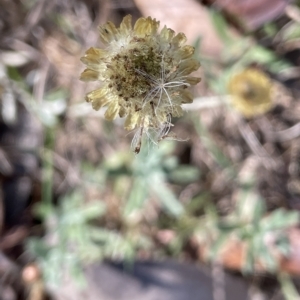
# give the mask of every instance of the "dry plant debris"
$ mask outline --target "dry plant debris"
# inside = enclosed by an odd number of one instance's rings
[[[299,275],[299,222],[297,218],[300,206],[299,138],[300,134],[299,69],[297,64],[299,41],[297,17],[298,6],[289,7],[288,21],[281,19],[245,37],[242,30],[232,38],[232,29],[221,15],[210,19],[209,9],[197,1],[173,1],[171,5],[165,1],[135,1],[142,14],[153,18],[142,18],[137,24],[147,24],[146,29],[136,29],[144,40],[144,30],[153,30],[159,40],[162,33],[157,31],[157,18],[177,32],[184,31],[195,50],[194,57],[201,62],[201,93],[197,85],[194,94],[202,96],[202,110],[191,109],[186,117],[171,121],[178,136],[191,138],[185,143],[161,142],[158,148],[144,147],[138,157],[129,152],[130,138],[125,135],[120,121],[106,122],[101,112],[92,112],[91,105],[82,102],[86,93],[99,88],[99,83],[81,83],[78,78],[83,69],[79,60],[89,46],[98,44],[97,27],[103,23],[102,34],[105,38],[115,38],[119,29],[106,22],[111,19],[118,25],[128,13],[137,21],[141,16],[132,1],[65,0],[61,1],[12,1],[0,0],[0,100],[0,135],[8,137],[0,141],[0,171],[1,203],[10,187],[26,198],[27,209],[22,211],[21,224],[9,228],[2,219],[0,250],[2,280],[7,267],[11,270],[11,281],[3,279],[1,289],[15,300],[24,288],[19,274],[21,269],[31,264],[33,259],[23,255],[28,235],[36,237],[36,261],[47,268],[41,270],[45,287],[49,283],[47,277],[68,266],[76,273],[78,264],[83,264],[87,256],[106,258],[118,257],[154,258],[170,256],[197,262],[201,259],[222,262],[227,267],[240,271],[251,265],[253,272],[271,272],[275,277],[281,270]],[[272,97],[272,107],[258,115],[252,114],[246,118],[231,110],[227,102],[222,106],[216,104],[218,99],[228,99],[228,79],[249,67],[258,69],[271,79],[275,88]],[[169,99],[161,88],[170,83],[164,80],[158,85],[145,75],[150,71],[139,65],[134,71],[142,90],[147,88],[147,78],[156,100],[156,115],[161,117],[159,125],[166,126],[165,109],[171,110]],[[160,54],[152,57],[158,66],[150,75],[161,78],[159,70],[169,71],[166,57]],[[192,47],[181,45],[167,57],[176,61],[176,56],[193,54]],[[12,127],[14,121],[29,125],[28,114],[35,122],[33,136],[40,142],[34,145],[27,126]],[[14,186],[14,170],[22,171],[30,164],[34,165],[19,184]],[[150,101],[145,100],[145,113],[154,115]],[[180,84],[176,93],[185,93],[184,85],[190,82],[179,80]],[[93,56],[100,49],[93,48],[86,53],[90,61]],[[138,129],[141,124],[128,121],[128,126]],[[119,54],[112,51],[105,57],[110,60]],[[95,203],[101,204],[101,213],[96,214]],[[135,139],[134,151],[138,152],[139,139]],[[36,291],[45,292],[38,283]],[[118,89],[118,82],[113,82],[114,90]],[[177,100],[176,108],[181,106],[181,99]],[[205,101],[211,105],[203,110]],[[33,206],[40,203],[38,212]],[[44,140],[40,139],[42,126]],[[153,126],[154,119],[150,119],[149,125]],[[172,35],[171,31],[165,29],[165,33]],[[114,33],[107,35],[105,29]],[[190,63],[192,69],[198,64]]]

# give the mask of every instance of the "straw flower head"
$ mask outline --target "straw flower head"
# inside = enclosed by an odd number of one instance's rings
[[[186,38],[183,33],[176,34],[166,26],[158,33],[159,22],[150,17],[138,19],[132,28],[131,16],[127,15],[123,20],[118,29],[113,23],[109,22],[99,27],[100,37],[106,47],[102,49],[93,47],[87,50],[81,61],[88,67],[81,73],[81,81],[100,81],[104,84],[98,89],[90,92],[86,95],[86,101],[90,102],[95,111],[107,105],[105,116],[106,120],[114,120],[117,116],[126,118],[124,128],[136,131],[132,144],[133,150],[138,154],[141,146],[142,138],[145,134],[152,142],[157,143],[163,138],[168,137],[171,125],[171,117],[180,117],[183,112],[180,104],[193,102],[193,98],[187,88],[198,83],[201,79],[188,75],[199,68],[200,63],[193,58],[194,48],[185,44]]]
[[[228,85],[228,90],[232,97],[231,100],[233,106],[241,113],[246,117],[253,117],[267,112],[272,106],[272,84],[270,80],[266,74],[258,70],[253,68],[249,68],[238,74],[232,77]]]

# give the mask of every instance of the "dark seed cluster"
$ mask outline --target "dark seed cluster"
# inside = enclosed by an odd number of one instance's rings
[[[167,61],[169,67],[170,65],[171,58],[163,56],[161,51],[155,50],[152,46],[145,49],[140,47],[133,47],[138,42],[135,37],[132,41],[133,46],[115,55],[107,65],[107,68],[112,70],[115,75],[111,75],[108,80],[109,82],[108,87],[114,91],[121,98],[127,102],[133,99],[142,99],[150,93],[154,85],[152,78],[159,80],[162,75],[162,64],[165,65]],[[136,111],[140,110],[142,102],[140,100],[137,107],[137,101],[134,101]],[[166,70],[164,70],[164,74],[168,74],[170,71],[170,67]],[[146,75],[141,75],[141,72]],[[152,100],[152,107],[154,104]]]

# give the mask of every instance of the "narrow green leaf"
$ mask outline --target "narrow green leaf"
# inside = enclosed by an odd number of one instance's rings
[[[231,44],[233,41],[232,37],[230,37],[228,26],[226,21],[221,13],[217,11],[212,9],[211,11],[210,9],[210,14],[213,25],[222,41],[227,44]]]
[[[299,300],[300,296],[292,280],[288,274],[284,273],[279,273],[278,275],[278,279],[280,283],[281,287],[281,289],[286,300]]]

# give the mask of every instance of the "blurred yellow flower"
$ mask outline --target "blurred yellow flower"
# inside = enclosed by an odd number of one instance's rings
[[[109,22],[99,28],[101,40],[106,45],[106,49],[91,48],[86,51],[85,56],[80,59],[88,67],[81,73],[81,81],[103,81],[103,86],[96,90],[92,91],[86,95],[86,101],[91,103],[94,109],[98,110],[104,106],[108,106],[104,116],[108,120],[114,120],[118,115],[126,118],[124,127],[128,130],[137,129],[132,144],[135,153],[139,153],[143,134],[156,143],[168,135],[171,125],[171,117],[178,117],[182,115],[181,103],[192,103],[193,98],[186,88],[199,82],[200,78],[187,76],[199,68],[200,63],[192,57],[194,52],[194,47],[185,44],[186,38],[183,33],[176,34],[166,26],[158,33],[159,22],[151,18],[139,18],[133,28],[131,24],[131,16],[127,15],[117,29],[113,23]]]
[[[231,98],[232,105],[241,113],[246,117],[252,117],[261,114],[265,113],[271,108],[272,104],[272,84],[268,76],[264,73],[254,68],[250,68],[232,77],[228,85],[228,90],[232,97]]]

